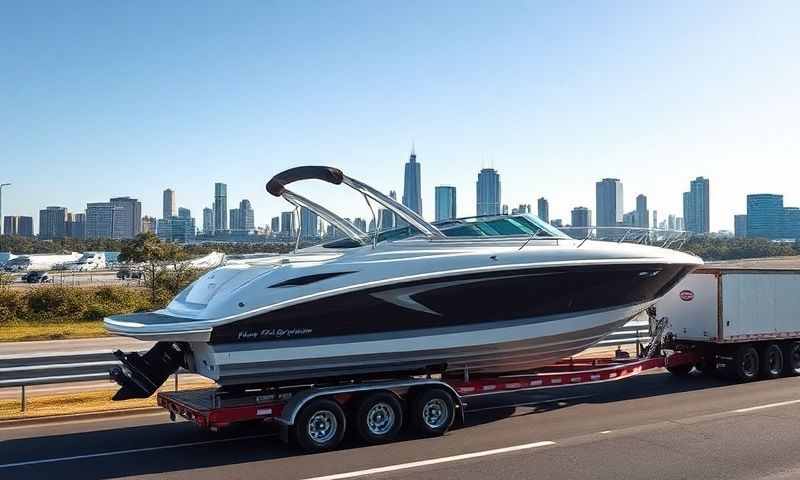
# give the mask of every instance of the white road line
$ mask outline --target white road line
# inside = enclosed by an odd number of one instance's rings
[[[28,461],[5,464],[0,464],[0,469],[51,463],[111,456],[121,455],[135,453],[172,449],[195,446],[199,446],[259,438],[273,437],[276,435],[270,434],[262,434],[258,435],[254,435],[223,439],[168,445],[141,448],[106,452],[64,457]]]
[[[330,475],[308,478],[304,480],[339,480],[390,472],[415,468],[419,467],[459,461],[469,459],[489,456],[548,446],[555,445],[555,442],[549,441],[541,441],[539,442],[531,443],[496,449],[438,458],[388,466]]]
[[[794,400],[762,405],[745,408],[734,410],[731,412],[736,413],[744,413],[770,408],[783,406],[800,403],[800,399],[796,399],[798,400]]]

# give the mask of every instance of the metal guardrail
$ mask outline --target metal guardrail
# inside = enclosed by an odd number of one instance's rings
[[[0,388],[20,387],[21,410],[24,412],[26,408],[26,386],[54,384],[109,379],[108,371],[121,363],[109,351],[92,351],[72,354],[48,355],[33,356],[17,355],[0,356]],[[648,320],[635,319],[600,342],[597,346],[613,346],[646,343],[650,340]],[[175,376],[175,390],[178,388],[179,371]]]

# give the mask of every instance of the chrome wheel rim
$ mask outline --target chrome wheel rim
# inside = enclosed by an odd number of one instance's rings
[[[376,435],[384,435],[392,430],[395,423],[395,413],[392,407],[386,403],[380,402],[372,406],[367,413],[367,427],[371,434]]]
[[[322,444],[332,439],[335,435],[338,429],[338,422],[333,412],[326,410],[322,410],[314,413],[308,421],[307,429],[309,437],[315,442]]]
[[[422,415],[424,423],[431,429],[437,429],[444,425],[449,415],[447,404],[441,399],[435,398],[428,401],[424,406],[422,410]]]

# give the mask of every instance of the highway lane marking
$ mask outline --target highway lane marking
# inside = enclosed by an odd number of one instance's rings
[[[330,475],[314,477],[305,479],[306,480],[339,480],[410,469],[426,466],[452,462],[501,454],[555,445],[556,443],[552,441],[540,441],[538,442],[530,443],[507,447],[464,454],[393,465]]]
[[[97,453],[55,458],[28,461],[5,464],[0,464],[0,469],[42,464],[63,462],[77,460],[137,453],[161,450],[174,449],[195,446],[200,446],[223,443],[228,443],[234,441],[273,437],[277,435],[271,434],[261,434],[223,439],[222,439],[158,446]]]
[[[734,413],[745,413],[765,409],[783,406],[789,405],[796,404],[800,403],[800,399],[794,400],[761,405],[739,409],[731,411]]]

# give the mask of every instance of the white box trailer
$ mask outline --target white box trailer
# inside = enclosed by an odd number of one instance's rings
[[[759,377],[771,378],[785,374],[800,374],[800,303],[800,257],[780,257],[782,258],[742,260],[706,264],[682,280],[656,305],[657,315],[668,317],[668,343],[681,350],[694,349],[703,359],[697,368],[728,374],[741,380],[749,380]]]

